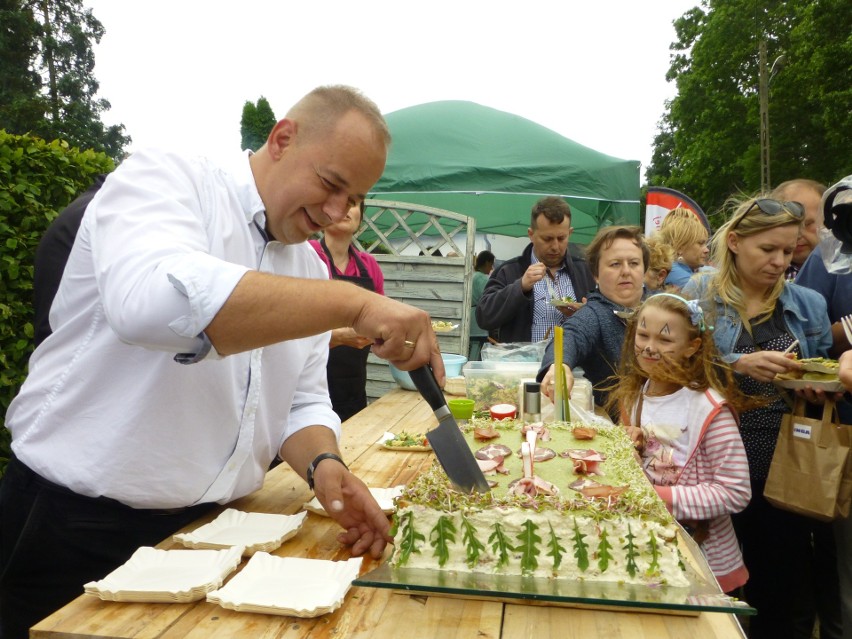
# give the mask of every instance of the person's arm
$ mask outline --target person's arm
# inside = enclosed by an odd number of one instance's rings
[[[600,321],[593,308],[585,305],[563,323],[563,366],[566,375],[567,391],[570,395],[574,381],[572,369],[580,364],[592,354],[595,349],[601,342],[601,328]],[[554,397],[555,378],[553,340],[547,345],[543,358],[542,365],[538,375],[541,380],[543,394],[553,401]]]
[[[353,555],[358,556],[369,551],[374,558],[380,559],[387,543],[392,540],[389,536],[389,521],[363,482],[338,461],[329,458],[321,461],[316,465],[313,475],[315,494],[329,515],[337,521],[344,530],[338,537],[340,543],[350,546]],[[332,453],[342,458],[333,430],[320,426],[315,426],[302,429],[288,437],[281,448],[280,455],[303,479],[307,480],[307,468],[322,453]]]
[[[656,490],[676,519],[681,520],[704,520],[742,511],[749,503],[751,496],[748,462],[735,417],[726,405],[710,424],[699,446],[704,455],[705,470],[712,473],[710,480],[695,485],[655,486]]]
[[[297,279],[249,270],[241,279],[230,296],[204,331],[220,355],[228,355],[287,340],[313,335],[340,327],[351,326],[359,335],[374,340],[373,353],[407,370],[430,362],[436,375],[443,377],[443,365],[429,315],[424,311],[366,290],[348,282]],[[406,342],[415,344],[413,348],[406,347]]]
[[[497,329],[510,322],[519,311],[530,304],[530,295],[524,292],[522,286],[522,277],[509,279],[511,269],[505,265],[490,277],[477,304],[475,312],[477,323],[481,328],[488,330]]]

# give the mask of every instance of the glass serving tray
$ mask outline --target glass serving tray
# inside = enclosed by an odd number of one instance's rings
[[[353,585],[450,596],[518,602],[529,601],[540,605],[619,608],[650,611],[659,610],[671,614],[696,615],[701,612],[722,612],[749,615],[756,614],[756,610],[744,602],[729,597],[724,594],[703,559],[696,561],[684,556],[690,587],[678,587],[625,584],[613,582],[589,582],[570,579],[552,579],[470,572],[456,572],[395,567],[385,563],[355,580]],[[679,537],[689,553],[700,557],[700,551],[692,539],[682,533]]]

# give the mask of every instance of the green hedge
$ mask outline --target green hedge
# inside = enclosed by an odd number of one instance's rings
[[[50,142],[35,137],[12,135],[0,129],[0,408],[4,420],[0,425],[0,477],[5,469],[9,454],[10,435],[5,426],[5,413],[26,375],[29,356],[32,350],[33,325],[32,293],[34,253],[39,240],[49,224],[64,207],[93,182],[95,175],[113,170],[114,162],[103,153],[69,147],[65,142],[57,140]]]

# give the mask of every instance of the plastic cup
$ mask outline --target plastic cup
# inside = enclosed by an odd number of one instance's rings
[[[449,410],[455,419],[472,419],[475,401],[471,399],[452,399],[448,401]]]

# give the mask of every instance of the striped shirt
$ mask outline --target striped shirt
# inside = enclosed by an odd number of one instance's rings
[[[561,311],[552,305],[550,301],[553,297],[558,298],[570,297],[576,300],[576,295],[567,269],[563,264],[555,273],[555,277],[546,276],[534,284],[533,288],[534,304],[533,308],[532,341],[536,342],[552,337],[553,328],[562,324],[566,317]],[[531,263],[535,264],[540,262],[533,251],[531,257]]]

